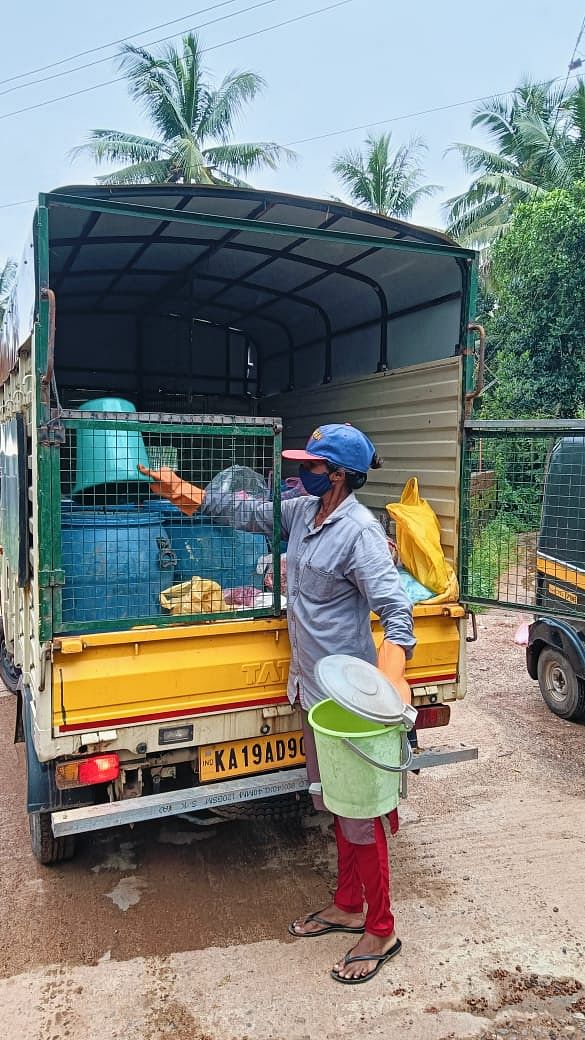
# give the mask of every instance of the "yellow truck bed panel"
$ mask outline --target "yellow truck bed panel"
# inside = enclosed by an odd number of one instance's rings
[[[53,727],[59,734],[119,725],[155,721],[159,719],[229,711],[285,702],[290,651],[286,619],[264,620],[231,622],[158,629],[137,629],[129,632],[96,634],[64,638],[55,644],[52,674]],[[440,605],[431,610],[415,608],[415,632],[418,644],[406,674],[412,685],[456,679],[459,648],[458,618],[463,612],[461,607]],[[383,634],[378,622],[374,622],[374,638],[379,644]]]

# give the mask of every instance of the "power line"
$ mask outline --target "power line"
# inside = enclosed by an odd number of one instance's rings
[[[0,92],[0,97],[5,95],[75,73],[114,60],[114,56],[108,55],[88,63],[44,77],[9,88]],[[209,20],[192,27],[192,31],[196,31],[259,8],[267,6],[277,2],[277,0],[259,0],[261,1],[245,8]],[[184,29],[179,32],[147,42],[142,46],[149,47],[175,39],[183,34]],[[198,13],[224,6],[228,3],[233,3],[237,0],[225,0],[220,4],[216,4]]]
[[[310,143],[332,137],[387,124],[454,109],[464,107],[484,101],[488,98],[501,98],[514,94],[517,88],[472,98],[452,103],[398,115],[375,121],[331,131],[310,137],[286,142],[287,147]],[[562,79],[561,75],[550,80],[546,80],[533,86],[544,86],[549,83],[554,83]]]
[[[32,203],[36,203],[37,200],[33,198],[34,199],[23,200],[19,201],[0,204],[0,210],[16,207],[23,205],[27,205]]]
[[[394,122],[401,121],[460,107],[464,107],[484,101],[488,97],[501,98],[515,93],[516,87],[510,90],[493,93],[423,110],[397,115],[380,120],[327,132],[307,138],[290,141],[286,143],[287,147],[300,144],[311,143],[332,137]],[[0,204],[0,210],[35,203],[37,199],[30,199]],[[533,84],[537,87],[562,80],[563,76],[559,76]]]
[[[0,80],[0,85],[15,81],[62,65],[81,57],[107,49],[136,38],[191,18],[203,13],[225,6],[230,3],[236,2],[236,0],[223,0],[223,2],[213,4],[209,7],[200,9],[175,19],[152,26],[144,30],[110,42],[106,44],[101,45],[72,54],[67,57],[48,64],[8,78]]]
[[[354,0],[339,0],[324,7],[312,10],[303,14],[260,29],[205,48],[206,53],[219,49],[237,42],[243,41],[326,12],[354,2]],[[112,79],[53,98],[0,115],[1,120],[42,108],[52,104],[78,96],[125,80],[126,76],[120,76]]]

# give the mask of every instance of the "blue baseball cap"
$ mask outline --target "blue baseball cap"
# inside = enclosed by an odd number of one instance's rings
[[[282,453],[284,458],[299,461],[325,461],[329,463],[357,473],[366,473],[372,464],[375,454],[374,445],[365,434],[348,423],[340,424],[335,423],[322,425],[313,431],[304,450],[287,450]]]

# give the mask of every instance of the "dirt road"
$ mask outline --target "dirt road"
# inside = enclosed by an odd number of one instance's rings
[[[1,847],[0,852],[0,1037],[34,1040],[320,1040],[399,1037],[403,1040],[442,1040],[472,1037],[542,1040],[585,1035],[585,728],[563,723],[549,713],[524,668],[523,651],[512,643],[519,616],[493,613],[479,618],[480,643],[470,648],[469,695],[455,710],[447,739],[480,745],[480,762],[433,771],[412,780],[399,834],[391,842],[394,898],[403,953],[366,986],[342,987],[328,977],[329,968],[350,943],[350,936],[332,935],[312,941],[290,939],[285,926],[294,916],[326,904],[334,870],[334,842],[326,825],[306,828],[238,823],[201,829],[180,818],[100,835],[85,841],[75,862],[47,870],[32,860],[23,806],[24,768],[22,747],[12,747],[13,703],[9,695],[0,696]]]

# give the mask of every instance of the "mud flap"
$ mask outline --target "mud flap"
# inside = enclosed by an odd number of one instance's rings
[[[19,689],[16,694],[17,704],[16,703],[15,725],[13,743],[15,744],[25,742],[25,735],[23,713],[23,698],[22,689]]]
[[[19,698],[22,730],[26,753],[27,791],[27,813],[45,812],[57,809],[73,808],[94,803],[93,788],[83,788],[82,792],[78,790],[60,790],[56,787],[53,762],[43,763],[39,761],[34,745],[32,727],[31,693],[29,687],[24,687]],[[18,733],[18,716],[16,733]]]

